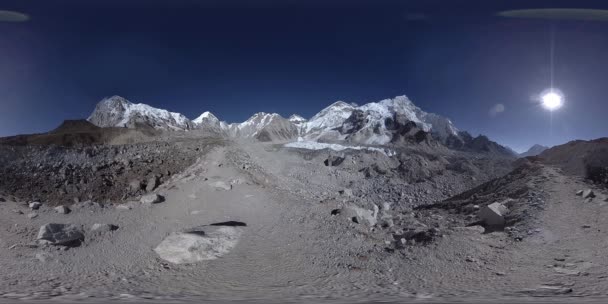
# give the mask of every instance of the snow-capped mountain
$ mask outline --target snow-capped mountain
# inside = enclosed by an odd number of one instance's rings
[[[298,128],[290,121],[275,113],[268,113],[260,112],[255,114],[246,121],[242,123],[236,123],[228,125],[228,134],[234,137],[255,138],[263,141],[282,140],[292,139],[298,137]]]
[[[133,128],[139,125],[143,125],[152,127],[156,129],[171,130],[188,130],[192,128],[192,122],[182,114],[171,112],[161,109],[155,108],[145,104],[135,104],[130,102],[124,98],[119,96],[113,96],[104,99],[98,103],[95,109],[88,119],[92,123],[100,127],[126,127]]]
[[[335,103],[324,109],[307,122],[305,128],[305,138],[315,140],[345,140],[367,144],[386,144],[393,141],[399,126],[409,121],[414,123],[422,130],[433,134],[435,138],[443,142],[450,136],[458,136],[458,131],[449,119],[432,113],[425,112],[416,106],[405,96],[398,96],[392,99],[387,99],[358,106],[341,101]]]

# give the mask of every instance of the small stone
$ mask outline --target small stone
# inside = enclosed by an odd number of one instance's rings
[[[130,210],[133,208],[129,205],[125,204],[120,204],[115,206],[116,209],[122,211]]]
[[[30,213],[26,216],[30,219],[33,219],[39,216],[38,215],[38,214],[34,212]]]
[[[37,210],[43,205],[39,202],[33,202],[29,204],[29,208],[33,210]]]
[[[582,197],[586,199],[587,198],[593,198],[595,197],[595,193],[590,189],[586,189],[588,190],[584,190],[582,194]]]
[[[478,260],[470,256],[467,256],[465,260],[465,261],[474,263],[478,262],[476,261]]]
[[[129,188],[131,192],[136,192],[142,189],[142,185],[143,183],[139,180],[131,180],[133,181],[129,182]]]
[[[159,177],[157,176],[152,176],[148,181],[146,185],[146,191],[149,192],[150,192],[156,189],[160,183]]]
[[[119,227],[115,225],[110,224],[106,224],[96,223],[91,227],[91,231],[102,232],[108,232],[117,230]]]
[[[581,227],[585,229],[591,228],[591,225],[586,224]]]
[[[62,205],[62,206],[55,207],[54,209],[57,213],[62,214],[67,214],[71,212],[71,210],[67,207]]]
[[[498,276],[504,276],[507,274],[505,272],[501,272],[499,271],[494,273]]]
[[[353,195],[353,193],[352,189],[346,188],[344,189],[339,191],[339,194],[343,196],[350,197],[354,196]]]
[[[148,194],[150,195],[146,195],[141,198],[140,201],[143,204],[155,204],[160,203],[164,201],[164,197],[160,195],[156,194]]]
[[[582,196],[584,191],[582,190],[578,190],[576,193],[577,196]]]
[[[216,190],[220,190],[227,191],[232,189],[232,185],[229,185],[222,181],[218,181],[208,184]]]

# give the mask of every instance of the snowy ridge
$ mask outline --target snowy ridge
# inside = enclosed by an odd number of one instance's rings
[[[320,150],[327,149],[335,151],[352,150],[363,150],[374,151],[382,153],[388,156],[392,156],[395,155],[395,152],[389,149],[385,149],[373,147],[355,146],[349,146],[338,144],[321,143],[312,141],[298,141],[294,142],[283,145],[289,148],[295,148],[311,150]]]
[[[135,127],[141,124],[164,130],[185,130],[210,128],[230,136],[271,140],[283,140],[294,139],[300,136],[310,141],[343,141],[371,145],[384,145],[395,141],[396,136],[401,136],[404,132],[405,124],[415,124],[419,129],[432,134],[434,138],[444,143],[454,138],[459,139],[459,132],[449,119],[436,114],[424,112],[405,96],[368,103],[360,106],[342,101],[335,102],[318,113],[308,120],[297,114],[291,115],[288,120],[276,113],[258,112],[242,123],[225,123],[210,112],[204,112],[192,121],[181,114],[153,107],[142,103],[134,104],[119,96],[113,96],[100,101],[88,120],[95,125],[102,127]]]

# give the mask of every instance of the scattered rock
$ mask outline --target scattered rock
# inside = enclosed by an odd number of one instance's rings
[[[347,189],[340,190],[339,193],[340,195],[348,197],[352,197],[353,196],[353,192],[352,189],[346,188]]]
[[[71,212],[71,210],[66,206],[62,206],[64,205],[56,207],[53,209],[58,213],[63,214],[67,214]]]
[[[129,188],[131,192],[136,192],[142,189],[143,188],[143,184],[142,181],[138,180],[131,180],[133,181],[129,182]]]
[[[554,267],[553,269],[555,272],[567,275],[577,276],[580,275],[580,271],[573,269],[569,269],[561,267]]]
[[[504,276],[507,274],[505,272],[501,272],[499,271],[494,273],[498,276]]]
[[[30,219],[33,219],[39,216],[38,215],[38,214],[34,212],[30,213],[26,216]]]
[[[465,261],[475,263],[479,262],[478,261],[478,260],[470,256],[467,256],[465,260]]]
[[[214,182],[209,184],[209,185],[217,190],[220,190],[227,191],[232,189],[232,185],[229,185],[222,181],[218,181]]]
[[[175,233],[166,237],[154,250],[162,259],[175,264],[190,263],[216,259],[228,253],[231,249],[235,247],[242,233],[242,228],[238,227],[222,226],[207,226],[191,229],[187,232]]]
[[[100,232],[108,232],[117,230],[119,227],[115,225],[109,224],[104,224],[96,223],[92,225],[91,230],[91,231]]]
[[[29,204],[29,208],[33,210],[37,210],[43,205],[39,202],[33,202]]]
[[[158,194],[148,194],[150,195],[146,195],[141,198],[140,201],[143,204],[155,204],[160,203],[164,201],[164,197]]]
[[[542,285],[534,289],[528,289],[523,291],[523,293],[539,296],[544,296],[559,295],[568,294],[573,292],[573,289],[571,288],[559,286],[552,286]]]
[[[374,210],[370,210],[366,209],[353,205],[348,205],[340,210],[339,214],[345,215],[346,217],[350,218],[353,222],[358,223],[366,222],[370,226],[376,225],[377,221],[377,216],[379,209],[375,204],[374,206]],[[333,216],[333,210],[332,213]]]
[[[122,211],[131,210],[132,208],[133,207],[129,204],[120,204],[115,206],[116,209]]]
[[[75,246],[80,244],[84,239],[84,235],[82,231],[72,224],[60,224],[52,223],[41,226],[37,238],[37,240],[45,242],[54,245]]]
[[[503,205],[496,202],[480,209],[478,215],[482,222],[489,226],[504,226],[505,222],[504,216],[508,213],[508,209]]]
[[[156,189],[160,183],[159,177],[158,176],[154,176],[149,179],[146,185],[146,191],[149,192],[150,192]]]
[[[578,190],[576,193],[577,196],[582,196],[584,191],[582,190]]]
[[[585,229],[591,228],[591,225],[586,224],[581,227]]]
[[[586,199],[587,198],[593,198],[595,197],[595,193],[590,189],[586,189],[588,190],[584,190],[582,194],[582,197]]]

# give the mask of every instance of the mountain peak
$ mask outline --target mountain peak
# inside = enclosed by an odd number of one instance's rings
[[[114,96],[103,99],[97,104],[95,109],[88,119],[92,123],[100,127],[134,127],[140,124],[150,126],[157,129],[174,130],[187,130],[191,128],[191,121],[187,119],[184,115],[152,107],[146,104],[139,103],[135,104],[120,96],[114,95]]]

